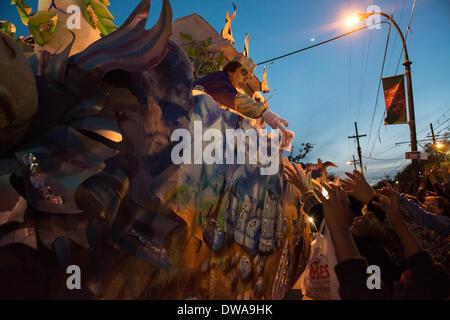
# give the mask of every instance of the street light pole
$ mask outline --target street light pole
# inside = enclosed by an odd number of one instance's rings
[[[408,53],[406,45],[405,39],[398,25],[392,17],[385,13],[381,12],[373,12],[366,14],[360,14],[361,19],[365,19],[372,15],[379,14],[387,18],[394,26],[397,30],[399,34],[402,41],[405,60],[403,64],[405,67],[405,73],[407,89],[408,100],[408,104],[409,122],[410,129],[411,151],[417,151],[417,141],[415,121],[414,103],[413,96],[411,74],[411,65],[412,63],[409,59]],[[418,185],[418,159],[412,159],[413,182],[417,188]]]

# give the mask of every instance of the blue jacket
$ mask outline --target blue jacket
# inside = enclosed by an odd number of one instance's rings
[[[446,216],[441,215],[437,215],[430,213],[426,212],[423,208],[418,205],[412,200],[408,199],[405,194],[399,195],[399,199],[401,206],[415,217],[420,223],[429,228],[435,231],[439,234],[447,237],[450,233],[450,219]]]

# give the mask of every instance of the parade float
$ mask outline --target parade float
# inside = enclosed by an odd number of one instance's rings
[[[235,15],[227,15],[227,24],[221,35],[196,13],[173,22],[170,1],[164,0],[159,21],[149,30],[145,29],[151,1],[143,0],[120,27],[114,27],[105,0],[78,1],[66,0],[62,8],[53,7],[53,1],[39,1],[38,13],[29,16],[28,22],[41,37],[26,61],[22,48],[6,33],[0,31],[0,63],[4,71],[0,77],[2,104],[0,138],[3,142],[0,164],[0,275],[3,285],[0,296],[27,295],[32,298],[145,299],[283,299],[304,269],[308,258],[311,239],[310,222],[302,210],[298,194],[286,181],[283,170],[283,152],[277,149],[278,171],[272,175],[261,175],[262,164],[190,163],[174,164],[170,156],[177,143],[170,138],[176,129],[185,129],[195,139],[197,122],[202,125],[202,133],[214,128],[225,135],[227,129],[260,128],[261,123],[221,107],[208,95],[193,88],[193,80],[203,74],[219,69],[236,55],[230,24]],[[83,8],[82,25],[90,32],[78,33],[67,30],[66,8],[74,4]],[[80,290],[67,290],[67,267],[76,265],[81,269],[82,281]],[[253,76],[244,90],[252,96],[268,85]],[[200,138],[201,151],[208,148],[209,143]],[[204,48],[203,56],[195,50],[196,45]],[[24,1],[17,1],[18,9],[23,9]],[[210,59],[206,65],[198,62],[206,57]]]

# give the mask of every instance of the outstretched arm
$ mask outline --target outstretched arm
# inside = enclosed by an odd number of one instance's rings
[[[349,230],[352,220],[349,200],[346,192],[337,186],[324,184],[324,188],[328,191],[329,199],[327,199],[320,193],[317,194],[322,202],[324,215],[333,242],[338,263],[335,267],[335,271],[339,281],[339,293],[342,299],[387,299],[389,297],[382,283],[382,288],[378,290],[370,290],[367,285],[367,260],[360,255]]]
[[[413,298],[424,299],[445,299],[448,295],[450,284],[449,276],[441,265],[434,262],[428,253],[422,249],[416,239],[408,229],[403,219],[397,195],[393,192],[388,193],[384,191],[385,195],[379,194],[378,200],[373,203],[384,211],[393,229],[400,239],[403,247],[406,260],[406,266],[412,272],[408,277],[408,273],[404,274],[408,281],[412,282],[414,286],[412,292]],[[409,289],[408,295],[411,295],[411,289]],[[397,298],[405,298],[401,296]]]
[[[255,119],[261,118],[264,112],[268,109],[267,105],[261,102],[256,101],[246,94],[239,93],[236,95],[235,102],[236,110],[245,115],[248,117]]]
[[[411,214],[417,222],[433,230],[442,236],[446,236],[450,235],[450,218],[443,216],[435,215],[427,212],[420,206],[412,200],[408,199],[405,194],[399,194],[392,189],[388,188],[384,188],[379,191],[386,196],[392,195],[397,197],[400,207]]]

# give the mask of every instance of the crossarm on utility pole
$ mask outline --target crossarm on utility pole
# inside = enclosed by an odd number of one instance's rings
[[[362,155],[361,149],[360,145],[359,140],[360,137],[364,137],[368,136],[366,134],[362,135],[359,135],[358,133],[357,122],[355,122],[355,129],[356,135],[354,136],[350,136],[347,138],[352,139],[356,139],[357,141],[357,149],[359,160],[360,167],[361,173],[362,174],[363,174],[363,170]]]

